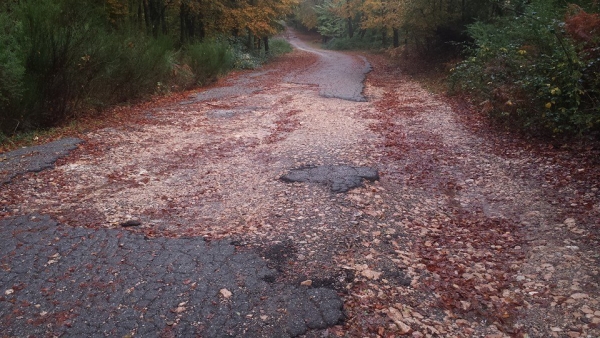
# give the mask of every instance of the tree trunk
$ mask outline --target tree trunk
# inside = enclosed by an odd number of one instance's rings
[[[157,0],[147,0],[148,14],[149,22],[151,31],[153,36],[157,38],[159,31],[161,22],[161,18],[162,14],[161,11],[161,7]]]
[[[268,54],[269,52],[269,40],[268,36],[264,36],[266,37],[263,37],[263,41],[265,49],[265,54]]]
[[[394,48],[398,48],[399,46],[399,30],[397,28],[393,28],[393,46]]]
[[[205,25],[203,20],[201,16],[199,19],[198,28],[198,35],[200,39],[200,40],[204,40],[205,36],[206,36]]]
[[[160,22],[162,30],[162,32],[165,36],[168,32],[166,22],[166,6],[162,6],[161,8],[160,17]]]
[[[185,19],[187,15],[186,12],[186,7],[187,7],[183,1],[180,4],[180,14],[179,12],[180,20],[180,42],[183,46],[186,40],[186,35],[188,31],[186,25],[186,19]]]
[[[349,38],[352,38],[354,34],[354,29],[352,21],[352,15],[349,15],[348,19],[347,17],[348,33]],[[346,0],[346,6],[350,5],[348,4],[349,0]]]
[[[150,18],[150,12],[148,2],[148,0],[144,0],[142,1],[144,12],[144,20],[146,25],[146,29],[148,33],[151,33],[152,31],[152,26]]]
[[[352,22],[352,18],[350,16],[347,20],[348,26],[348,32],[349,38],[352,38],[354,34],[354,30]]]
[[[253,35],[249,30],[248,33],[247,47],[249,51],[252,51],[254,46],[253,39]]]
[[[137,20],[136,24],[138,29],[141,29],[143,26],[142,22],[143,18],[143,1],[139,1],[138,5],[137,16]]]

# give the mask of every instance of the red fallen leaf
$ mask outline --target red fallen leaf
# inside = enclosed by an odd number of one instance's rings
[[[331,327],[326,331],[331,334],[332,334],[337,337],[341,337],[345,336],[346,332],[346,331],[342,326],[338,325]]]
[[[12,289],[15,291],[19,291],[25,288],[26,286],[26,284],[22,283],[18,283],[20,284],[16,284],[12,286]]]

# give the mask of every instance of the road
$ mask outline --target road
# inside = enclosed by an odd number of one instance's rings
[[[84,336],[321,337],[469,336],[478,337],[596,337],[600,335],[600,294],[598,282],[598,182],[564,151],[540,153],[502,133],[487,132],[484,125],[464,117],[456,107],[413,82],[379,56],[319,50],[289,31],[287,37],[297,50],[260,70],[238,72],[175,103],[126,110],[117,124],[81,135],[82,143],[62,142],[71,152],[54,151],[50,169],[34,168],[40,162],[24,160],[45,150],[4,156],[0,166],[5,182],[0,188],[0,283],[0,322],[5,336],[50,335]],[[10,167],[12,157],[24,161]],[[18,168],[20,174],[8,173],[8,168]],[[31,171],[22,169],[33,162]]]

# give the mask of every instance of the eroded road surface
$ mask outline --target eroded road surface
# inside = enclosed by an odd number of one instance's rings
[[[0,155],[0,172],[5,183],[0,186],[0,308],[2,336],[279,337],[292,336],[331,337],[599,337],[600,316],[598,261],[599,189],[596,167],[581,170],[585,160],[562,150],[538,152],[501,135],[483,133],[476,121],[466,120],[441,98],[431,94],[380,59],[316,49],[288,32],[296,51],[261,70],[237,73],[174,104],[127,111],[121,123],[81,135],[82,144],[72,140],[51,146],[43,168],[55,161],[53,168],[39,171],[31,158],[44,148]],[[58,148],[77,147],[66,156]]]

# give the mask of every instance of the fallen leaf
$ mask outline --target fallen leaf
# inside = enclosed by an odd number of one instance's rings
[[[300,283],[303,286],[311,286],[312,284],[312,280],[308,279],[310,280],[306,280]]]
[[[388,310],[388,315],[394,322],[398,327],[400,331],[400,334],[406,334],[410,332],[412,328],[402,321],[404,319],[400,311],[393,307],[389,307]]]
[[[360,272],[362,276],[366,277],[367,278],[377,280],[382,274],[383,273],[368,269],[365,269]]]
[[[232,293],[228,290],[224,288],[220,290],[220,294],[225,298],[227,299],[231,297],[232,295]]]
[[[175,309],[171,310],[171,312],[176,313],[181,313],[185,311],[186,309],[187,308],[183,306],[179,306]]]

